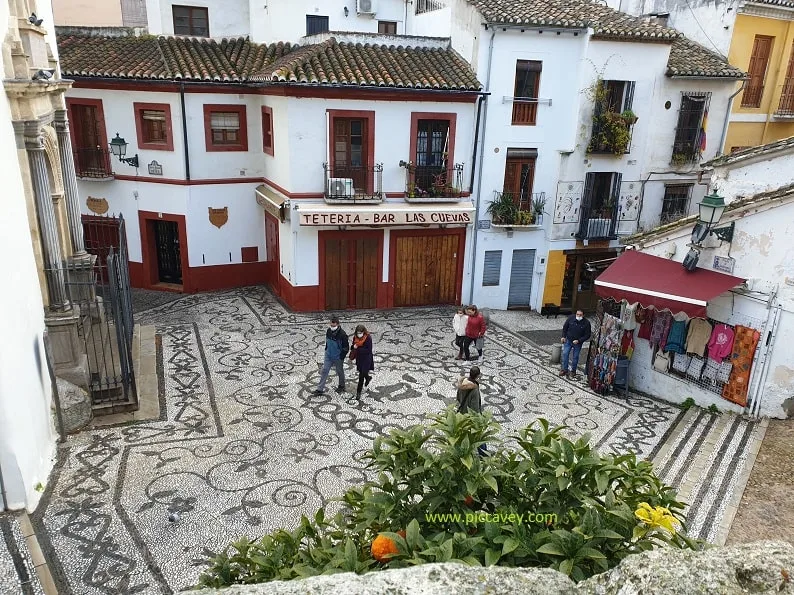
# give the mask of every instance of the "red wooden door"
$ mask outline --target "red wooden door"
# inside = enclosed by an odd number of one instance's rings
[[[277,219],[267,212],[265,215],[265,232],[266,260],[268,263],[268,277],[267,281],[271,286],[277,295],[281,295],[280,276],[280,259],[279,236],[279,223]]]
[[[451,304],[455,302],[458,286],[458,263],[459,235],[455,234],[398,237],[396,241],[394,307],[442,304]]]
[[[324,272],[325,285],[324,306],[326,310],[376,308],[377,292],[379,277],[379,238],[326,238],[325,243]]]

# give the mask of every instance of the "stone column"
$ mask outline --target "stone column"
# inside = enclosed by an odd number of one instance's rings
[[[53,125],[57,133],[61,168],[62,172],[68,217],[68,221],[74,258],[80,258],[86,255],[80,209],[80,202],[72,147],[66,110],[55,110],[55,119]]]
[[[48,289],[50,308],[56,311],[65,311],[71,308],[66,289],[64,265],[58,234],[54,208],[51,194],[43,139],[38,133],[38,127],[32,136],[25,136],[25,144],[29,160],[34,195],[37,208],[38,224],[43,252],[43,259]]]

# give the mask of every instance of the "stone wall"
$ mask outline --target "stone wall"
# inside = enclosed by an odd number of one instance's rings
[[[450,563],[444,564],[429,564],[412,568],[357,575],[350,573],[315,577],[298,581],[239,586],[221,590],[191,591],[195,595],[328,595],[335,594],[356,595],[409,594],[438,595],[480,593],[504,593],[528,595],[622,595],[657,594],[688,595],[692,593],[724,594],[743,593],[794,593],[794,586],[791,576],[794,572],[794,547],[790,543],[769,541],[712,549],[702,552],[660,549],[629,557],[611,571],[576,584],[559,572],[548,569],[516,569],[500,567],[482,568]]]

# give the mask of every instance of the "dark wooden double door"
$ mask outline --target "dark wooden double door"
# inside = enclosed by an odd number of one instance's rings
[[[380,247],[381,238],[375,237],[355,237],[351,234],[350,238],[333,237],[324,239],[324,265],[325,284],[324,301],[326,310],[375,308],[377,304],[377,293],[379,277]]]
[[[459,281],[458,274],[458,262],[460,247],[460,234],[440,234],[438,235],[398,236],[393,244],[394,253],[391,257],[395,260],[394,273],[394,306],[418,306],[440,304],[452,304],[456,302]]]
[[[182,284],[183,280],[181,261],[181,250],[179,236],[178,223],[171,221],[157,220],[153,222],[155,237],[158,281],[162,283]]]

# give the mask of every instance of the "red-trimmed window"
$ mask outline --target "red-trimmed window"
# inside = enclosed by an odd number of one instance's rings
[[[113,175],[108,148],[109,139],[106,130],[102,99],[67,98],[66,102],[70,124],[76,174],[79,178],[106,178]]]
[[[133,103],[135,117],[138,145],[139,149],[173,151],[173,139],[170,104],[140,103]]]
[[[438,184],[446,185],[454,182],[453,177],[456,122],[457,115],[453,113],[440,113],[412,112],[411,116],[410,143],[410,160],[413,164],[413,178],[410,182],[423,190],[427,190]]]
[[[262,106],[262,122],[263,144],[263,149],[265,153],[273,156],[274,154],[273,117],[272,112],[272,108],[267,106]]]
[[[206,150],[210,152],[225,151],[248,151],[246,105],[216,104],[205,104],[204,109],[205,137]]]

